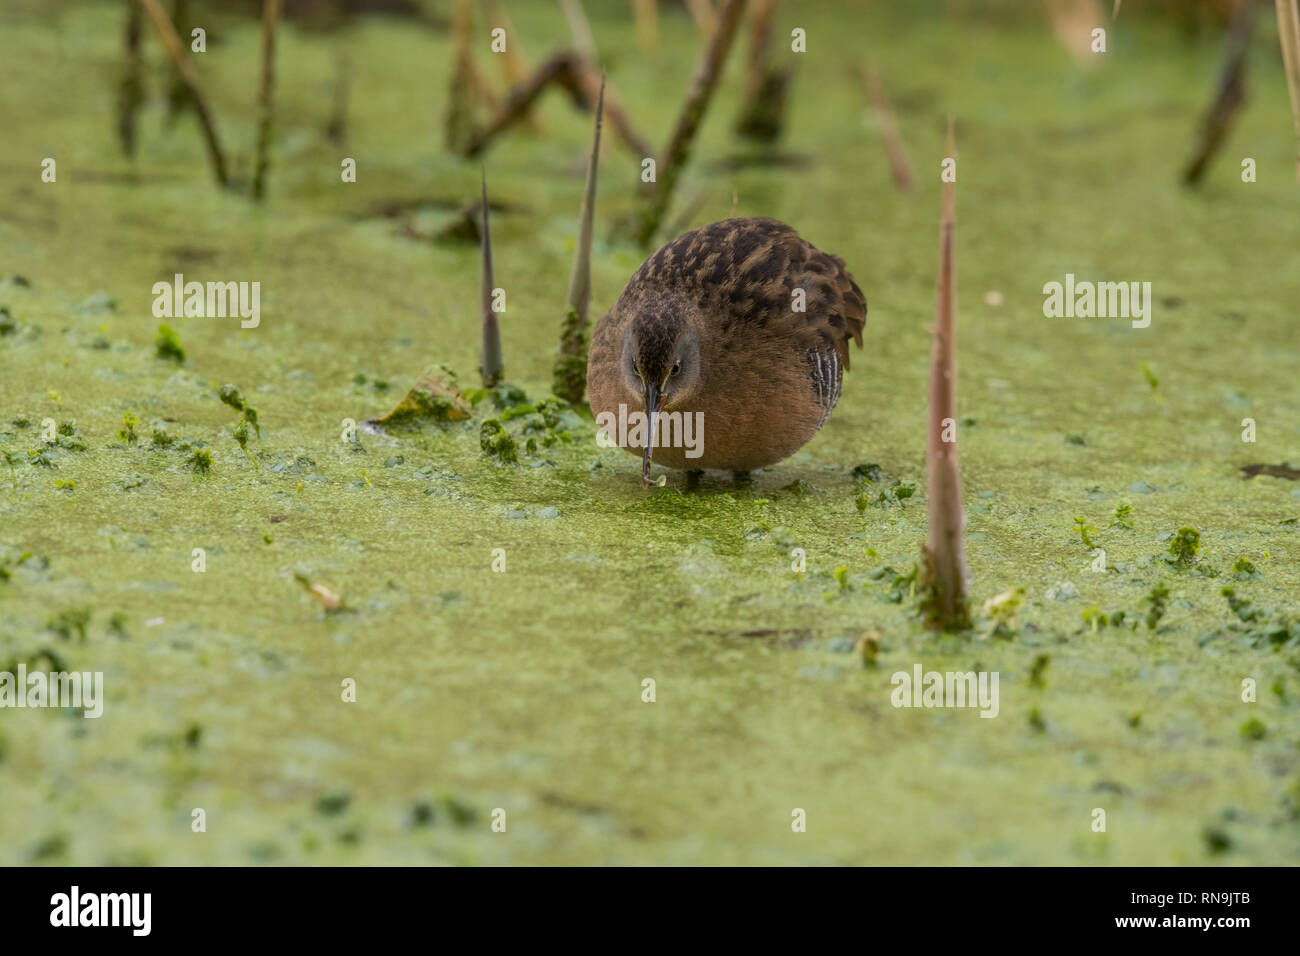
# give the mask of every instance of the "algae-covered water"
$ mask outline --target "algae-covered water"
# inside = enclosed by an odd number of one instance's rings
[[[504,465],[480,451],[482,419],[510,415],[484,397],[466,422],[343,440],[344,427],[390,410],[427,366],[443,364],[478,385],[478,248],[427,239],[477,194],[479,165],[447,154],[440,138],[451,50],[446,29],[380,16],[325,33],[281,26],[277,137],[266,204],[214,188],[193,116],[164,123],[164,58],[151,34],[137,159],[122,159],[112,126],[123,15],[118,4],[20,2],[0,16],[0,401],[0,667],[103,672],[103,716],[58,709],[0,709],[0,863],[1257,864],[1300,860],[1299,483],[1272,474],[1243,479],[1242,465],[1300,462],[1299,201],[1287,94],[1271,18],[1259,20],[1246,110],[1199,192],[1177,182],[1219,63],[1219,41],[1125,9],[1091,70],[1074,63],[1033,5],[788,4],[776,36],[807,30],[795,69],[782,166],[734,163],[742,55],[731,62],[673,206],[684,228],[732,215],[774,215],[846,261],[870,302],[866,336],[830,422],[802,452],[737,486],[724,474],[642,490],[638,458],[597,444],[589,411],[512,418],[520,461]],[[591,119],[551,92],[535,129],[515,129],[485,153],[496,267],[507,378],[535,402],[547,395],[573,249]],[[1002,630],[982,612],[972,634],[937,636],[920,627],[908,578],[925,534],[925,413],[944,118],[957,116],[959,403],[972,590],[977,602],[1020,586],[1025,604]],[[641,53],[625,4],[586,4],[611,87],[645,136],[664,142],[702,42],[687,16],[664,12],[660,53]],[[211,14],[208,52],[195,57],[238,181],[249,178],[255,135],[259,34],[256,18]],[[646,253],[609,237],[614,218],[640,208],[641,163],[607,128],[597,211],[592,310],[603,314]],[[259,281],[261,320],[171,318],[186,359],[159,357],[153,286],[178,272],[195,281]],[[1043,316],[1043,286],[1065,278],[1152,283],[1152,322]],[[997,671],[999,712],[892,707],[892,673]],[[855,65],[877,62],[919,181],[915,194],[895,191]],[[556,5],[509,2],[513,41],[533,64],[569,39]],[[353,76],[345,144],[325,138],[339,56]],[[229,383],[257,410],[260,431],[236,443],[240,414],[217,395]],[[1182,527],[1200,532],[1191,564],[1165,560]],[[330,614],[295,576],[338,594],[344,608]],[[485,37],[476,55],[493,83],[503,83]],[[356,183],[341,182],[342,158],[356,159]],[[1257,182],[1241,181],[1242,158],[1256,160]]]

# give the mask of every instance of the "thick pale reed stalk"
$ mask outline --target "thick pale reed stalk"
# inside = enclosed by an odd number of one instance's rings
[[[516,32],[506,12],[497,0],[486,0],[485,9],[489,20],[494,27],[499,26],[505,29],[508,39],[503,58],[503,69],[509,85],[513,86],[522,81],[528,74],[527,62],[519,51]]]
[[[861,72],[872,106],[879,132],[886,150],[896,188],[904,192],[912,191],[914,182],[907,156],[895,118],[875,68],[871,66],[864,66]]]
[[[528,61],[521,51],[518,36],[507,13],[497,0],[486,0],[485,9],[492,25],[504,28],[509,39],[504,53],[501,57],[504,72],[507,82],[507,96],[512,88],[525,81],[529,73]],[[535,113],[530,113],[524,120],[531,131],[537,133],[542,132],[544,127],[539,116]],[[497,106],[495,97],[493,97],[493,107]]]
[[[137,0],[155,25],[166,52],[188,91],[202,129],[216,180],[223,187],[229,184],[225,162],[211,113],[201,91],[192,65],[186,57],[182,44],[170,20],[158,0]]]
[[[481,304],[482,308],[482,358],[480,371],[483,386],[489,388],[499,384],[504,369],[499,326],[496,313],[492,308],[494,283],[489,222],[489,211],[484,170],[482,174],[482,228],[481,232],[482,270]]]
[[[725,0],[717,17],[715,30],[696,71],[692,86],[685,100],[672,136],[658,166],[658,179],[635,231],[635,238],[641,245],[648,245],[658,228],[671,200],[673,190],[680,176],[696,133],[705,113],[726,61],[745,5],[744,0]]]
[[[718,18],[715,14],[710,0],[685,0],[685,4],[701,35],[705,37],[711,36],[716,28]]]
[[[1101,25],[1102,12],[1096,0],[1043,0],[1053,32],[1061,44],[1080,65],[1087,67],[1095,66],[1099,61],[1091,49],[1092,41],[1091,31]]]
[[[938,289],[930,371],[927,469],[928,543],[923,549],[922,580],[927,628],[959,631],[970,626],[967,592],[968,578],[964,544],[964,510],[956,437],[956,367],[954,238],[955,228],[955,182],[942,182]],[[949,119],[946,156],[955,157],[953,122]]]
[[[634,0],[635,23],[639,46],[644,53],[656,53],[659,48],[659,38],[657,0]]]
[[[266,179],[270,161],[269,156],[274,127],[275,39],[281,4],[279,0],[263,0],[262,81],[261,85],[259,129],[255,167],[252,185],[252,195],[259,201],[265,197]]]
[[[597,62],[597,54],[594,37],[580,0],[559,0],[567,21],[573,45],[580,55],[592,62]]]
[[[553,390],[556,395],[575,405],[580,404],[585,390],[588,317],[591,286],[591,255],[604,99],[604,83],[603,79],[598,97],[593,138],[580,214],[580,229],[567,296],[567,308],[553,374]]]
[[[1297,152],[1297,181],[1300,182],[1300,0],[1276,0],[1276,7],[1280,40],[1298,147]]]

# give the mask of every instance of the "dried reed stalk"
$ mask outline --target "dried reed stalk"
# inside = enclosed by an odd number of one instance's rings
[[[1300,0],[1276,0],[1276,7],[1282,52],[1298,146],[1297,151],[1297,181],[1300,182]]]
[[[873,110],[878,128],[888,157],[894,182],[897,188],[904,192],[911,192],[915,186],[907,156],[895,118],[884,91],[877,70],[872,66],[864,66],[861,72]]]
[[[265,195],[270,149],[274,128],[275,38],[282,0],[263,0],[262,84],[261,82],[259,130],[252,190],[253,197],[260,202]]]
[[[942,183],[938,289],[929,386],[929,424],[927,468],[928,543],[923,547],[922,564],[923,607],[928,628],[958,631],[970,627],[967,591],[968,579],[964,542],[964,510],[956,438],[956,371],[954,243],[955,223],[955,182]],[[953,122],[949,117],[946,156],[955,157]]]
[[[1218,77],[1215,96],[1203,120],[1195,152],[1184,172],[1184,182],[1194,187],[1200,182],[1212,159],[1226,138],[1245,99],[1246,77],[1246,58],[1253,30],[1255,0],[1237,0],[1230,27],[1225,58]]]
[[[198,84],[197,76],[185,54],[182,44],[170,20],[158,0],[137,0],[155,25],[166,52],[186,87],[203,131],[214,175],[219,185],[228,186],[228,179],[224,155],[222,151],[211,112]]]
[[[495,387],[501,380],[504,368],[499,327],[496,313],[492,307],[494,283],[489,221],[489,209],[486,190],[485,169],[482,173],[482,228],[481,232],[482,270],[481,302],[482,310],[482,358],[480,370],[482,383],[485,388]]]
[[[744,0],[725,0],[717,19],[717,26],[697,68],[692,86],[683,104],[673,134],[658,166],[658,179],[634,233],[636,240],[643,246],[649,244],[660,224],[671,200],[673,190],[681,174],[690,148],[723,69],[745,6]]]

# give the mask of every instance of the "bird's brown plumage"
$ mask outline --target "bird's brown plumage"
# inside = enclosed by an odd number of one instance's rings
[[[694,331],[699,341],[699,384],[678,403],[670,399],[664,412],[704,413],[703,456],[687,459],[683,447],[654,447],[654,462],[674,468],[750,470],[782,460],[807,442],[826,419],[838,398],[843,371],[849,367],[849,339],[861,346],[867,308],[864,296],[840,258],[818,251],[786,224],[767,217],[722,220],[682,235],[659,249],[636,271],[613,308],[596,324],[588,361],[588,392],[593,412],[644,411],[644,395],[630,387],[622,370],[623,350],[631,331],[645,362],[657,368],[670,361],[673,342],[685,327]],[[802,288],[804,311],[796,311],[796,290]],[[639,443],[627,450],[640,453]]]

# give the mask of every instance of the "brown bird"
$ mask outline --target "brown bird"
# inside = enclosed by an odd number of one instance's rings
[[[701,227],[667,243],[642,264],[593,333],[588,360],[587,384],[591,409],[610,438],[643,458],[643,485],[648,484],[651,458],[669,467],[691,471],[721,469],[744,472],[783,460],[808,442],[827,419],[839,399],[843,371],[849,367],[849,339],[861,346],[868,304],[840,258],[819,251],[787,225],[772,218],[734,218]],[[613,422],[628,422],[632,428],[615,429]]]

